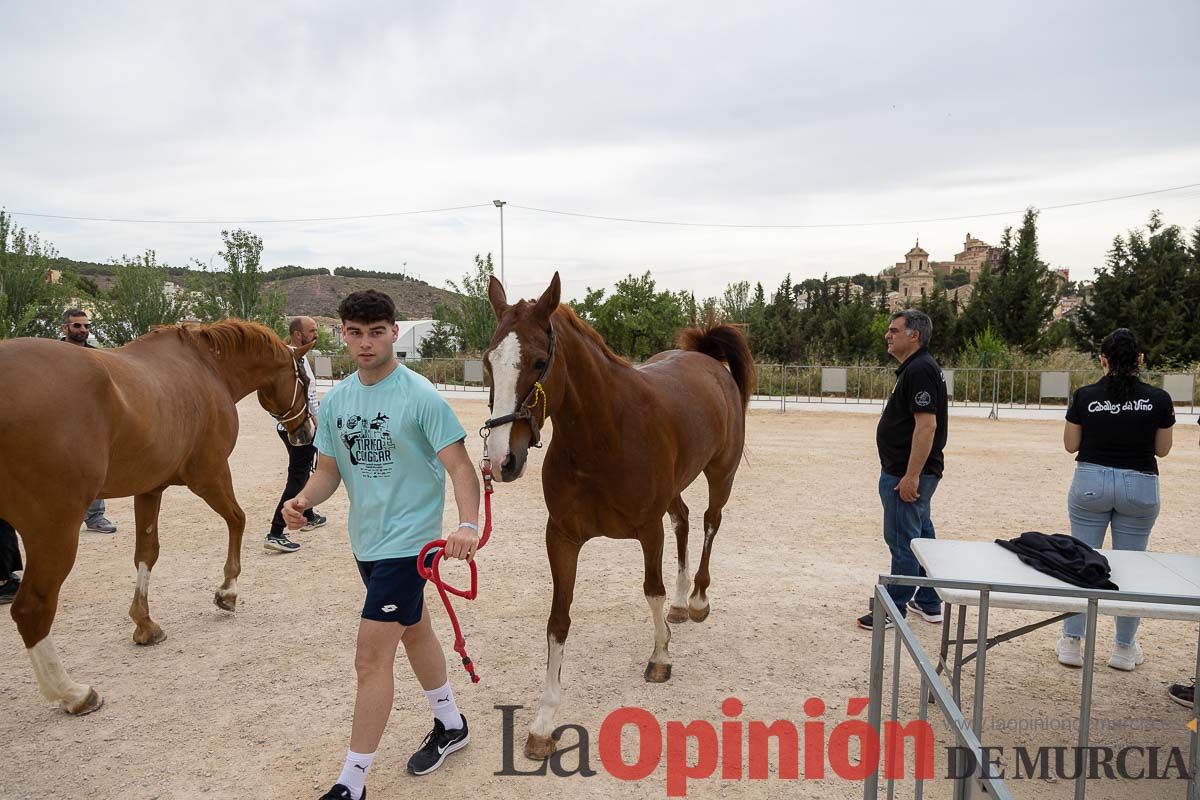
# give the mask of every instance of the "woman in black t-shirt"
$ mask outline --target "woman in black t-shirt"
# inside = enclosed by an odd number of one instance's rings
[[[1160,507],[1157,458],[1169,454],[1175,417],[1169,394],[1138,379],[1143,357],[1132,331],[1120,327],[1102,342],[1100,362],[1107,374],[1099,382],[1077,389],[1066,414],[1064,444],[1067,451],[1078,454],[1076,471],[1067,497],[1072,536],[1100,549],[1111,524],[1113,550],[1145,550]],[[1117,617],[1116,638],[1108,666],[1129,672],[1145,660],[1135,637],[1140,619],[1135,617]],[[1083,666],[1081,642],[1085,625],[1085,615],[1079,614],[1067,619],[1056,650],[1060,662],[1069,666]]]

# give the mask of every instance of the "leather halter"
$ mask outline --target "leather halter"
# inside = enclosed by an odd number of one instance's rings
[[[287,429],[287,423],[297,419],[304,415],[310,415],[306,397],[302,395],[303,383],[300,374],[300,368],[293,348],[289,346],[291,353],[295,381],[293,397],[287,409],[282,414],[268,413]],[[299,411],[292,412],[297,400],[303,397],[304,401]]]
[[[556,349],[556,337],[551,323],[548,334],[549,344],[547,361],[539,376],[524,399],[512,413],[486,420],[480,430],[480,434],[483,438],[486,452],[486,441],[491,429],[521,420],[527,420],[531,431],[530,447],[542,447],[540,433],[541,427],[549,413],[546,394],[542,384],[553,365]],[[489,411],[494,408],[494,385],[489,390]],[[540,399],[542,410],[540,422],[536,422],[534,413]]]

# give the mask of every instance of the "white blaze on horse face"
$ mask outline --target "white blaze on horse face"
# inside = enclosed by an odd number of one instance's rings
[[[64,707],[75,708],[84,702],[90,693],[90,687],[76,683],[69,678],[59,659],[51,637],[48,635],[28,651],[41,693],[51,702],[59,703]]]
[[[518,402],[517,392],[521,363],[521,345],[515,331],[509,333],[489,355],[493,382],[493,401],[492,418],[501,417],[514,413]],[[490,457],[497,468],[509,454],[512,423],[508,423],[492,429],[488,443]],[[495,473],[499,477],[499,468]]]
[[[538,713],[531,727],[531,733],[541,737],[551,737],[555,727],[555,717],[561,701],[561,669],[564,652],[564,643],[557,641],[553,635],[548,635],[548,651],[546,680],[539,704]]]

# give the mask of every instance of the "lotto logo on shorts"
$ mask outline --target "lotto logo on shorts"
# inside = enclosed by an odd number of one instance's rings
[[[396,611],[398,607],[392,603],[387,605],[383,606],[381,610],[385,613],[390,613]]]

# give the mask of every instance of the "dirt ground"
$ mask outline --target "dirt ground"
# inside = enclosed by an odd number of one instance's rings
[[[720,703],[731,696],[745,703],[740,720],[810,722],[803,701],[814,696],[826,702],[826,733],[846,718],[847,699],[866,695],[870,636],[853,625],[888,557],[881,539],[873,415],[753,411],[749,421],[749,445],[713,554],[712,614],[705,623],[673,626],[674,677],[662,686],[642,682],[653,639],[636,543],[596,540],[583,550],[563,673],[564,699],[558,720],[587,729],[592,777],[504,776],[502,705],[524,706],[515,712],[515,767],[529,769],[519,751],[543,681],[550,582],[544,552],[539,450],[522,482],[497,488],[494,540],[480,555],[481,597],[456,603],[483,682],[471,687],[449,649],[451,633],[433,590],[426,593],[446,645],[458,701],[472,725],[472,745],[428,778],[410,778],[402,767],[429,727],[429,707],[400,656],[394,712],[368,783],[372,799],[421,795],[489,799],[532,793],[571,797],[666,797],[666,760],[643,781],[623,783],[600,764],[598,741],[603,718],[620,706],[642,706],[660,721],[725,720]],[[0,798],[315,798],[334,782],[347,746],[353,695],[353,643],[363,592],[347,543],[345,494],[322,505],[330,525],[296,537],[303,549],[293,554],[266,553],[261,547],[287,463],[268,417],[251,399],[241,405],[243,432],[232,458],[235,486],[249,519],[237,614],[222,613],[210,601],[220,579],[227,539],[222,521],[184,488],[171,489],[163,500],[162,554],[150,583],[151,613],[169,635],[160,646],[137,648],[126,613],[134,586],[132,500],[111,500],[108,515],[121,529],[115,537],[83,533],[76,567],[64,587],[53,637],[73,678],[93,685],[106,701],[100,712],[71,719],[42,700],[14,624],[0,623]],[[1061,422],[952,418],[945,478],[932,504],[940,537],[987,540],[1028,530],[1068,531],[1065,498],[1073,463],[1061,448]],[[1194,669],[1196,625],[1147,620],[1140,631],[1147,662],[1133,674],[1104,667],[1113,636],[1112,619],[1101,618],[1092,741],[1097,745],[1187,747],[1186,711],[1168,701],[1164,687]],[[990,651],[985,744],[1072,745],[1081,673],[1059,667],[1052,652],[1057,630],[1050,627]],[[1175,452],[1163,463],[1163,512],[1151,538],[1154,550],[1195,552],[1200,458],[1195,424],[1178,427]],[[717,774],[688,783],[688,797],[862,797],[862,784],[845,780],[723,780]],[[1181,781],[1113,781],[1091,784],[1089,798],[1183,798]],[[1009,784],[1018,797],[1071,797],[1072,784],[1024,780]],[[486,407],[476,399],[451,401],[467,431],[477,431]],[[992,612],[995,630],[1035,620],[1036,614],[999,609]],[[903,710],[915,714],[914,668],[907,666]],[[935,652],[940,628],[914,621],[929,652]],[[696,519],[707,490],[697,485],[685,495]],[[950,797],[949,785],[935,781],[925,796]],[[666,575],[674,574],[674,541],[668,541]],[[572,770],[579,752],[562,761]]]

